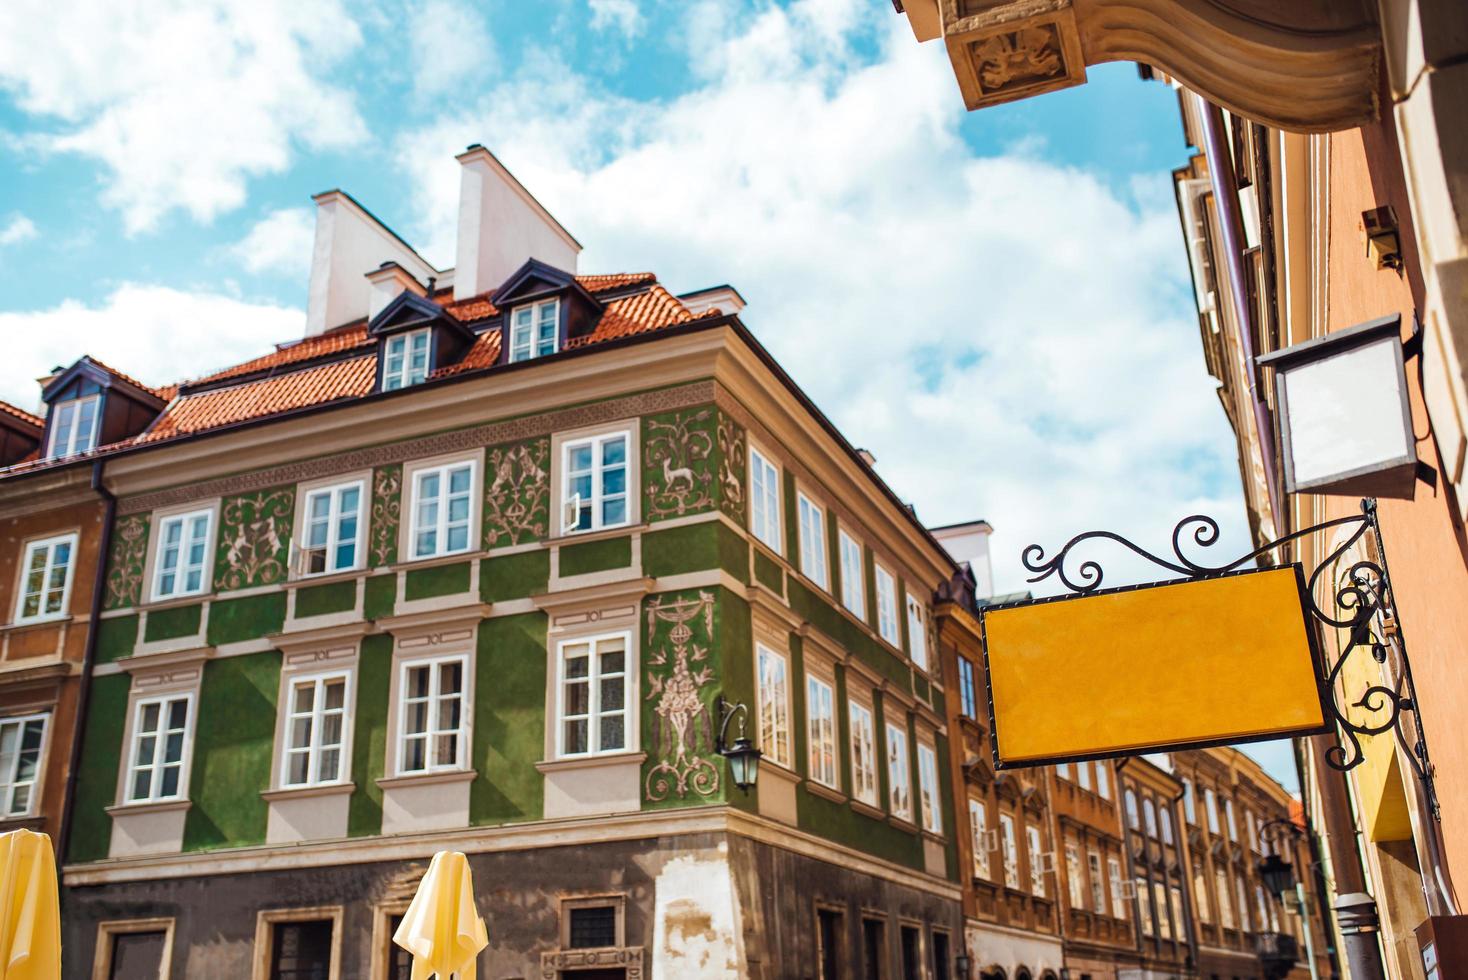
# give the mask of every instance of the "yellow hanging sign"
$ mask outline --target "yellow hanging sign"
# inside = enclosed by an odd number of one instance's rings
[[[1320,655],[1307,620],[1305,579],[1298,564],[992,607],[981,613],[995,762],[998,769],[1308,735],[1329,731]]]

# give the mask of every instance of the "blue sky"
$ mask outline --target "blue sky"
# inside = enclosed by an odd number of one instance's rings
[[[1203,511],[1221,519],[1229,554],[1248,550],[1232,439],[1204,370],[1168,172],[1186,160],[1174,91],[1124,64],[1094,67],[1085,87],[966,114],[940,44],[919,45],[886,0],[552,0],[532,4],[451,0],[176,2],[170,0],[20,0],[0,44],[0,329],[10,353],[0,364],[0,397],[33,407],[36,376],[87,351],[156,384],[190,376],[301,335],[314,192],[341,186],[442,267],[452,264],[458,150],[484,142],[586,246],[581,271],[655,270],[675,292],[731,281],[750,302],[744,319],[852,441],[875,452],[879,473],[933,525],[980,517],[992,521],[998,588],[1025,588],[1017,555],[1032,540],[1056,546],[1077,531],[1103,526],[1160,545],[1177,518]],[[1117,584],[1150,574],[1119,556],[1108,566]],[[1292,784],[1283,752],[1262,751]]]

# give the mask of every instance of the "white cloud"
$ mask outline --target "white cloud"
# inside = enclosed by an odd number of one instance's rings
[[[425,0],[409,10],[410,42],[415,90],[422,95],[438,95],[452,92],[463,83],[472,81],[477,89],[495,72],[498,60],[494,43],[483,17],[473,6],[451,0]]]
[[[592,13],[591,26],[594,30],[615,29],[628,38],[634,37],[640,32],[642,25],[642,16],[636,0],[587,0]]]
[[[308,208],[290,208],[273,211],[253,226],[244,238],[229,248],[229,253],[240,261],[250,273],[271,273],[299,277],[303,282],[309,273],[314,243],[314,213]]]
[[[39,234],[33,221],[23,214],[15,214],[0,230],[0,247],[18,244],[35,238]]]
[[[1002,590],[1027,587],[1018,556],[1030,541],[1056,548],[1076,531],[1109,527],[1160,549],[1177,518],[1204,511],[1222,519],[1229,556],[1246,551],[1232,440],[1201,360],[1174,206],[1162,195],[1122,198],[1090,173],[1047,163],[1032,151],[979,157],[958,136],[963,109],[941,47],[916,45],[895,17],[875,59],[857,55],[856,32],[873,23],[855,0],[806,0],[736,21],[743,29],[692,55],[709,73],[705,86],[669,102],[615,100],[565,66],[538,64],[399,140],[399,162],[413,180],[424,240],[440,260],[451,257],[457,174],[450,155],[468,142],[484,141],[586,246],[583,270],[654,269],[676,290],[732,281],[750,301],[744,320],[851,440],[876,452],[879,471],[930,525],[982,516],[995,523],[996,580]],[[1157,574],[1120,555],[1101,554],[1113,585]]]
[[[303,4],[288,0],[261,0],[245,5],[226,0],[139,0],[129,3],[98,0],[17,0],[8,5],[5,30],[0,32],[0,90],[12,91],[22,112],[56,121],[55,130],[23,137],[23,145],[36,153],[69,152],[96,159],[106,169],[101,201],[122,212],[129,234],[154,228],[163,216],[177,208],[204,222],[243,203],[248,178],[285,171],[297,143],[313,149],[343,148],[363,138],[366,130],[350,94],[328,81],[331,70],[360,43],[360,33],[340,0]]]
[[[100,305],[91,306],[69,300],[47,310],[0,313],[0,335],[6,339],[6,357],[0,360],[0,398],[31,411],[39,409],[39,387],[35,380],[54,366],[67,366],[86,353],[148,384],[162,385],[197,376],[238,361],[269,352],[274,343],[299,338],[304,330],[304,314],[300,310],[249,302],[217,293],[183,291],[163,286],[127,283],[116,288]]]

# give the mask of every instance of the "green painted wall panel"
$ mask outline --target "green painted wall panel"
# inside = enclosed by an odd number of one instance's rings
[[[547,687],[547,618],[542,612],[483,620],[479,628],[476,662],[476,689],[473,756],[481,776],[470,785],[470,822],[474,824],[496,824],[537,820],[543,817],[543,776],[534,766],[544,758],[545,694]]]
[[[388,739],[388,719],[393,641],[391,636],[381,634],[363,638],[359,658],[351,769],[355,789],[349,802],[348,835],[353,837],[375,835],[381,833],[383,792],[376,781],[385,775],[385,757]]]
[[[323,585],[302,587],[296,593],[295,617],[300,618],[324,615],[351,610],[355,606],[357,586],[356,580],[348,580]]]
[[[754,554],[754,578],[760,583],[780,594],[784,595],[784,582],[785,576],[781,565],[760,549],[755,547]]]
[[[222,499],[220,508],[218,540],[213,582],[216,593],[283,583],[288,576],[290,543],[295,510],[295,486],[285,486]]]
[[[717,643],[721,671],[719,679],[722,695],[732,703],[746,705],[751,714],[747,721],[747,730],[751,738],[757,739],[757,718],[753,650],[752,614],[750,604],[742,597],[722,588],[718,590]],[[723,795],[730,804],[750,812],[757,812],[757,789],[750,794],[727,784]],[[721,781],[728,781],[728,765],[720,759]],[[731,737],[737,737],[739,721],[735,719],[730,726]]]
[[[411,570],[406,573],[404,596],[407,601],[465,593],[469,590],[471,581],[471,562],[467,561],[421,569]]]
[[[550,556],[548,550],[535,550],[485,559],[481,566],[481,599],[487,603],[528,597],[545,593],[549,583]]]
[[[98,626],[97,652],[97,662],[102,663],[111,662],[132,655],[138,640],[140,616],[130,616],[101,620]]]
[[[94,678],[90,698],[77,779],[68,860],[75,862],[87,862],[105,859],[109,853],[112,821],[104,809],[115,802],[131,679],[126,673]]]
[[[185,821],[183,850],[190,851],[263,843],[266,834],[268,806],[259,794],[269,787],[275,728],[281,654],[272,652],[208,661],[205,666],[198,707],[201,723],[196,726],[190,788],[191,807]]]
[[[201,624],[202,604],[197,604],[155,610],[148,613],[144,638],[148,643],[197,634]]]
[[[559,549],[559,573],[563,577],[629,567],[632,561],[631,535],[583,543],[562,545]]]
[[[283,629],[286,609],[286,597],[284,593],[270,593],[231,600],[216,601],[211,606],[207,634],[208,642],[212,645],[246,641],[277,633]]]
[[[364,616],[369,620],[375,620],[391,616],[395,608],[397,583],[395,574],[382,574],[369,577],[365,582],[364,605]]]
[[[802,582],[792,577],[788,585],[789,602],[792,610],[809,621],[841,646],[887,677],[907,688],[910,683],[911,672],[905,663],[893,656],[887,648],[871,637],[856,623],[838,608],[826,594],[807,588]]]
[[[643,570],[646,575],[657,577],[721,568],[742,582],[748,582],[748,545],[738,533],[720,521],[678,527],[644,534],[642,541]]]

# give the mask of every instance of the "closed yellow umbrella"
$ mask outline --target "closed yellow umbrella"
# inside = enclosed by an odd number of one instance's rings
[[[477,955],[488,943],[486,927],[475,906],[471,872],[465,855],[459,852],[441,851],[434,855],[429,869],[393,938],[394,942],[413,955],[411,980],[427,980],[431,975],[443,980],[457,974],[457,980],[475,980]]]
[[[49,836],[22,829],[0,835],[0,980],[60,980],[61,948],[57,879],[53,850]]]

